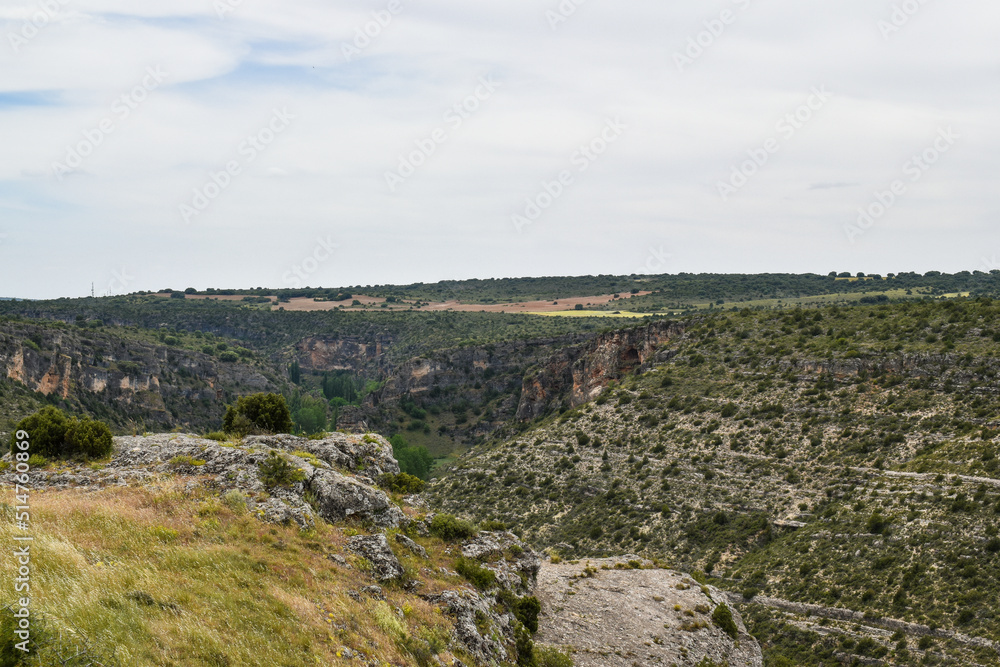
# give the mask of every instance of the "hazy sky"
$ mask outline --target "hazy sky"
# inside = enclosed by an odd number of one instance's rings
[[[0,4],[0,296],[79,296],[162,288],[337,286],[502,276],[706,272],[950,271],[1000,268],[998,157],[1000,153],[1000,5],[994,0],[720,0],[682,3],[647,0],[422,0],[43,0]]]

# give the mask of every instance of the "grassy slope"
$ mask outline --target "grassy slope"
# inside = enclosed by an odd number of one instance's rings
[[[379,664],[417,665],[415,654],[406,647],[424,646],[447,657],[451,623],[432,605],[394,585],[384,586],[388,602],[352,600],[346,593],[371,584],[364,561],[344,550],[345,540],[358,530],[321,524],[313,533],[300,533],[297,528],[263,524],[202,489],[187,491],[184,478],[170,478],[142,487],[109,488],[99,492],[51,491],[32,495],[32,607],[35,631],[42,630],[40,664],[56,664],[56,658],[83,649],[87,657],[114,664],[148,667],[156,665],[284,665],[349,664],[338,658],[346,647],[362,651]],[[431,561],[419,559],[402,549],[396,550],[410,577],[422,579],[422,595],[462,585],[459,578],[438,573],[438,567],[454,568],[453,558],[437,538],[417,538],[431,553]],[[13,545],[12,507],[4,503],[0,539]],[[13,580],[13,561],[6,557],[2,570],[5,581]],[[344,569],[328,557],[341,553],[354,568]],[[11,603],[12,590],[3,595],[4,604]]]
[[[517,438],[478,449],[434,487],[438,504],[516,523],[537,546],[557,546],[568,555],[638,552],[661,556],[681,567],[711,570],[722,587],[955,629],[974,636],[1000,640],[1000,619],[990,603],[1000,594],[1000,556],[992,551],[1000,517],[1000,486],[950,477],[955,474],[997,477],[997,422],[1000,418],[997,304],[965,301],[711,316],[691,328],[670,364],[612,389],[592,405],[547,418]],[[955,646],[944,651],[956,660],[992,664],[971,650]],[[917,356],[914,368],[885,371],[885,363]],[[930,473],[918,478],[885,476],[878,468]],[[839,375],[816,372],[815,361],[841,365]],[[773,525],[775,519],[803,523],[798,530]],[[896,651],[898,665],[919,658]],[[884,530],[871,520],[874,514],[887,518]],[[772,658],[783,652],[779,634]]]

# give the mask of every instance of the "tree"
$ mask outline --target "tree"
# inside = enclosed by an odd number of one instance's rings
[[[295,384],[299,384],[301,379],[301,370],[298,361],[294,360],[291,364],[289,368],[289,374],[291,381]]]
[[[413,447],[409,446],[402,434],[396,434],[389,439],[393,447],[393,454],[400,466],[401,471],[424,480],[428,478],[433,463],[433,459],[425,447]]]
[[[85,459],[105,457],[113,451],[113,438],[109,427],[102,422],[93,420],[88,417],[67,419],[61,411],[53,406],[47,406],[17,423],[11,442],[11,451],[16,453],[17,431],[23,431],[28,434],[29,453],[52,458],[63,458],[80,457]]]
[[[272,393],[259,393],[251,395],[239,397],[235,406],[229,406],[226,411],[223,422],[223,428],[225,432],[243,435],[254,433],[264,433],[268,434],[283,433],[289,433],[293,427],[291,415],[284,396]]]
[[[299,404],[293,415],[293,420],[298,430],[308,435],[314,434],[324,430],[327,424],[327,402],[321,399],[306,395],[299,400]]]

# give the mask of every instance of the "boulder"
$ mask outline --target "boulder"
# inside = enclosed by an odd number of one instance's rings
[[[370,522],[380,527],[393,528],[398,527],[405,519],[403,512],[394,504],[384,492],[332,470],[314,469],[312,475],[307,482],[308,489],[315,495],[317,510],[322,517],[332,522],[354,519]]]
[[[402,533],[397,533],[395,537],[396,541],[421,558],[428,559],[428,554],[424,548]]]
[[[373,564],[373,575],[377,581],[388,581],[398,579],[403,576],[403,569],[397,558],[391,549],[385,534],[378,534],[369,536],[356,536],[348,539],[348,547],[352,552],[365,558]]]

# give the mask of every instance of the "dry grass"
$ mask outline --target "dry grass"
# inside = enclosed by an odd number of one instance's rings
[[[49,650],[67,649],[85,635],[91,639],[96,653],[130,666],[178,665],[285,665],[347,664],[338,654],[347,646],[382,662],[407,666],[417,662],[402,647],[406,637],[447,636],[450,624],[433,606],[400,589],[386,588],[387,603],[357,602],[346,594],[371,583],[359,559],[342,550],[346,538],[340,529],[321,524],[314,532],[263,524],[203,491],[184,492],[184,479],[176,479],[141,488],[109,488],[96,493],[71,490],[36,493],[32,496],[32,612],[42,614],[51,633],[62,632],[62,645]],[[424,590],[441,588],[425,561],[399,553],[408,570],[426,582]],[[434,556],[433,565],[449,563],[437,540],[421,540]],[[9,520],[0,523],[0,540],[12,545],[15,530]],[[340,552],[355,566],[346,570],[327,557]],[[13,560],[3,559],[3,578],[13,580]],[[2,604],[12,602],[10,586]],[[42,665],[53,656],[41,655]]]

